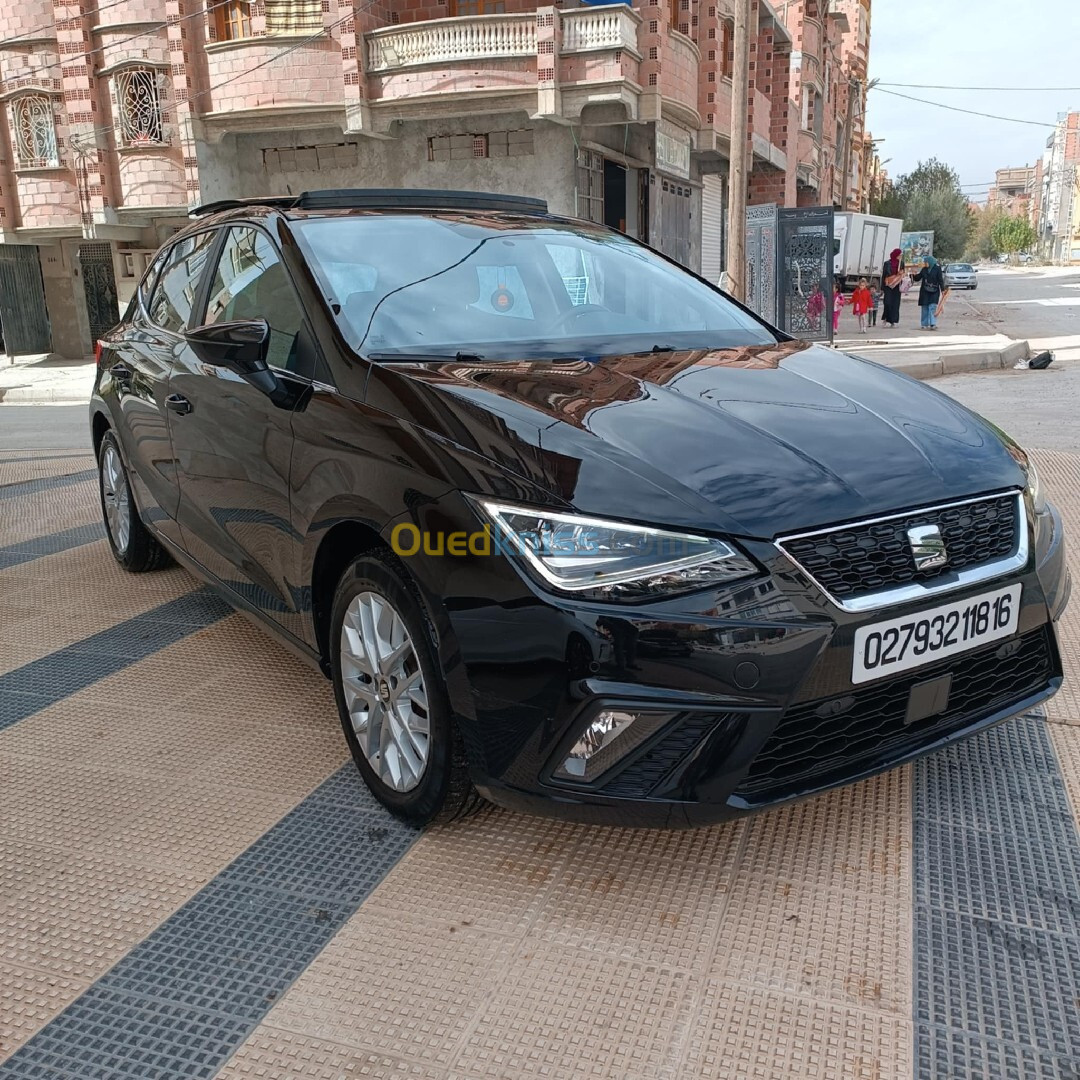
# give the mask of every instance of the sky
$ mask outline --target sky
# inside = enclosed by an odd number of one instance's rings
[[[1046,123],[1045,128],[976,117],[886,95],[880,90],[869,91],[868,130],[881,142],[878,151],[892,179],[915,168],[920,160],[936,157],[954,167],[972,201],[983,201],[996,169],[1033,164],[1043,153],[1058,113],[1080,108],[1080,0],[872,0],[869,75],[883,82],[1015,88],[1001,92],[930,90],[887,85],[887,90],[962,108]],[[1051,92],[1017,89],[1024,87],[1077,87],[1070,91]]]

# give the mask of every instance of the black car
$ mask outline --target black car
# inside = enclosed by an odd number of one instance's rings
[[[708,283],[640,243],[596,224],[550,216],[538,201],[474,193],[345,191],[209,205],[156,256],[119,326],[102,341],[90,414],[105,518],[116,559],[135,572],[174,556],[332,677],[346,738],[365,781],[389,809],[416,824],[457,815],[477,800],[590,822],[675,826],[705,823],[854,780],[967,736],[1051,697],[1063,677],[1054,625],[1069,596],[1061,524],[1024,452],[991,425],[933,389],[864,360],[783,336]]]

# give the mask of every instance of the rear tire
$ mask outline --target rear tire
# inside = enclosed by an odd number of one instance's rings
[[[462,740],[453,719],[443,677],[433,651],[434,631],[404,570],[389,552],[372,552],[356,559],[344,572],[338,584],[332,611],[329,644],[333,686],[344,734],[357,767],[374,797],[396,816],[415,827],[449,821],[473,811],[482,801],[469,779]]]
[[[133,499],[127,471],[121,455],[118,441],[112,431],[107,431],[98,449],[99,491],[102,513],[111,550],[118,563],[131,573],[140,573],[155,570],[171,564],[171,558],[164,548],[142,523]]]

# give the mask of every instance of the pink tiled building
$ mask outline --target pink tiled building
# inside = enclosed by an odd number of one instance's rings
[[[731,126],[733,15],[730,0],[634,0],[633,4],[496,0],[12,0],[0,14],[0,315],[7,350],[84,355],[130,295],[151,251],[185,222],[189,207],[208,200],[336,187],[445,187],[510,191],[545,198],[553,211],[605,222],[643,239],[715,280],[720,273]],[[858,196],[870,0],[753,0],[749,107],[750,203],[849,205]]]

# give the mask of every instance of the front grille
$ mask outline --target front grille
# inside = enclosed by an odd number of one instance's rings
[[[747,718],[745,714],[688,713],[669,727],[667,731],[643,753],[607,782],[601,784],[601,792],[606,795],[639,799],[645,798],[706,738],[721,725],[741,730]]]
[[[922,668],[908,675],[836,697],[797,704],[788,710],[758,755],[736,794],[753,803],[770,801],[837,783],[866,771],[881,768],[1044,688],[1053,674],[1053,659],[1046,626],[1002,644],[997,643],[966,655]],[[952,670],[953,678],[945,712],[908,725],[904,724],[911,686]]]
[[[841,527],[825,533],[782,541],[780,546],[828,593],[839,600],[850,600],[897,585],[929,582],[947,572],[976,567],[1011,555],[1018,547],[1019,501],[1015,492],[957,506],[928,509],[890,520]],[[906,532],[914,526],[936,524],[941,531],[948,556],[947,566],[924,570],[916,568]]]

